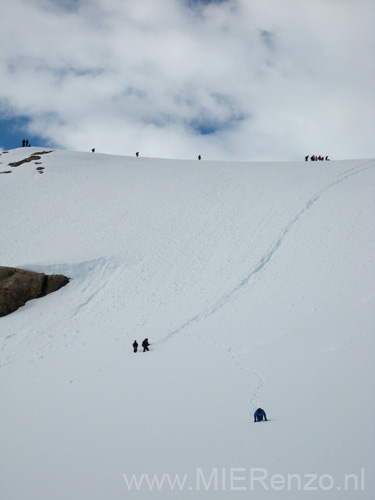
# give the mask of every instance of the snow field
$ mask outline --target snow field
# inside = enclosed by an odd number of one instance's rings
[[[344,475],[365,473],[365,489],[345,492],[346,498],[370,498],[374,489],[371,473],[374,462],[374,367],[374,174],[375,160],[286,163],[193,162],[144,158],[130,158],[55,150],[42,156],[43,176],[32,162],[13,168],[11,174],[0,176],[1,240],[1,264],[70,276],[71,284],[45,298],[34,301],[1,320],[1,482],[6,500],[60,500],[230,498],[343,499]],[[130,491],[122,476],[177,474],[189,476],[181,491],[166,487],[152,490],[146,485]],[[336,483],[329,489],[329,476],[315,482],[316,490],[271,488],[269,478],[274,474],[307,474],[330,475]],[[26,148],[0,155],[3,163],[19,160],[41,148]],[[251,490],[249,476],[258,468],[268,472],[268,491],[258,481]],[[219,484],[197,489],[199,470],[207,478],[217,469]],[[151,352],[133,354],[131,344],[149,337]],[[252,414],[259,405],[265,409],[270,422],[253,424]],[[231,473],[242,478],[231,483]]]

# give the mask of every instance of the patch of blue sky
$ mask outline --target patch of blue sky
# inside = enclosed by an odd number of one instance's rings
[[[28,131],[30,120],[24,116],[11,116],[7,115],[5,116],[0,114],[0,149],[7,150],[18,148],[22,146],[22,141],[27,139],[31,146],[53,147],[53,145],[44,138],[37,135],[31,134]]]
[[[227,120],[220,120],[200,118],[195,118],[187,122],[188,127],[192,129],[198,135],[212,135],[218,132],[229,130],[238,126],[242,122],[247,118],[244,114],[237,114],[239,115],[229,117]]]
[[[186,3],[191,7],[205,5],[214,4],[218,4],[228,2],[232,0],[185,0]]]
[[[269,51],[273,53],[276,51],[276,43],[274,34],[272,32],[265,30],[261,30],[260,33],[260,37],[262,41]]]
[[[213,122],[202,122],[198,120],[194,120],[189,123],[189,126],[199,135],[210,135],[214,134],[219,131],[222,127],[222,124]]]
[[[211,5],[218,5],[230,2],[234,0],[183,0],[184,3],[186,7],[196,14],[202,14],[206,7],[210,6]]]
[[[54,8],[71,12],[75,12],[79,10],[80,6],[82,5],[82,1],[80,0],[47,0],[47,1],[44,5],[48,7],[49,6],[53,8]]]
[[[195,111],[194,117],[186,122],[188,126],[194,130],[198,135],[208,135],[213,134],[219,131],[228,130],[234,127],[249,118],[248,114],[241,111],[238,105],[232,97],[225,94],[215,92],[211,92],[210,97],[214,100],[217,113],[212,113],[199,104],[195,99],[190,96],[179,96],[176,102],[183,106],[198,107],[199,111]]]

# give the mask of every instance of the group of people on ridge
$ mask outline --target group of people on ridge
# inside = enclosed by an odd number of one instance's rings
[[[150,344],[149,343],[148,338],[147,338],[142,341],[143,352],[149,351],[149,348],[148,348]],[[135,340],[133,344],[133,349],[135,354],[138,350],[138,344],[136,340]]]
[[[320,156],[313,155],[310,158],[311,161],[330,161],[327,155],[326,157],[319,155]],[[305,157],[305,161],[308,161],[309,157],[309,155],[308,155]]]

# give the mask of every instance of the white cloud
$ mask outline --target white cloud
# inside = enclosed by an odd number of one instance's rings
[[[120,154],[132,154],[138,149],[146,156],[191,158],[200,153],[205,158],[222,159],[297,159],[307,154],[329,154],[333,157],[375,156],[372,137],[375,132],[374,102],[375,72],[373,60],[374,36],[370,23],[375,11],[373,0],[283,0],[282,4],[276,0],[230,0],[208,4],[183,0],[92,0],[88,1],[14,0],[3,7],[0,43],[6,50],[0,58],[0,105],[12,113],[31,117],[30,131],[53,141],[60,147],[88,150],[95,146],[98,151]]]

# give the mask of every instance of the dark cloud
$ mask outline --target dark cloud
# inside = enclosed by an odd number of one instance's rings
[[[50,9],[63,10],[73,12],[78,12],[81,7],[85,2],[82,0],[44,0],[44,2],[40,2],[41,7],[43,7],[46,9]]]
[[[262,41],[267,48],[271,53],[275,53],[276,49],[276,45],[275,38],[274,34],[269,31],[265,30],[261,30],[260,32],[260,36]]]
[[[211,4],[216,5],[224,3],[233,2],[233,0],[183,0],[187,6],[194,8],[194,7],[201,6],[206,6]]]

